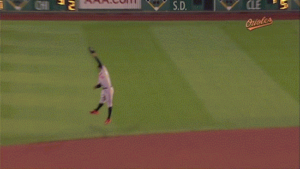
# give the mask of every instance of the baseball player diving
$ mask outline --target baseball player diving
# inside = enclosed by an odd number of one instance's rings
[[[93,48],[89,47],[89,51],[91,54],[95,59],[97,61],[99,70],[98,83],[94,88],[97,89],[102,87],[101,96],[100,101],[97,108],[90,112],[92,114],[99,114],[99,109],[104,105],[102,104],[107,103],[108,111],[108,116],[105,122],[105,124],[107,124],[111,123],[112,105],[113,107],[112,100],[113,100],[114,88],[112,87],[110,77],[107,68],[103,65],[102,64],[97,55],[97,54]]]

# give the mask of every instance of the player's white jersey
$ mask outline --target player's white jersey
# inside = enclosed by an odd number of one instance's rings
[[[99,74],[98,83],[101,84],[102,88],[105,88],[103,89],[111,87],[111,82],[109,74],[105,66],[102,66],[102,68]]]

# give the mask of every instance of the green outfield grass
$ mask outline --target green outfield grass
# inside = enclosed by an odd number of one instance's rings
[[[23,144],[37,142],[124,135],[207,130],[262,128],[299,126],[299,21],[274,21],[273,25],[249,32],[245,27],[245,21],[157,22],[111,22],[33,21],[1,21],[1,145]],[[102,61],[108,68],[115,91],[112,123],[107,126],[103,125],[107,115],[107,106],[102,107],[100,115],[92,116],[88,112],[96,107],[100,98],[100,90],[93,90],[98,74],[95,61],[88,53],[87,46],[93,46],[99,54]]]

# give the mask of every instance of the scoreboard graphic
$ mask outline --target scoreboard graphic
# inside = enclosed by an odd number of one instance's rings
[[[0,8],[1,10],[14,11],[76,11],[76,1],[78,0],[0,0]]]
[[[293,9],[290,7],[293,6],[292,1],[296,1],[294,0],[217,0],[216,4],[214,5],[216,6],[215,11],[261,11],[265,10],[267,11],[278,10],[280,11],[285,10],[289,10]],[[299,10],[299,5],[298,8]]]

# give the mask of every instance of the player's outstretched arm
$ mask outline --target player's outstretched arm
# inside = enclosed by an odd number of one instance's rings
[[[97,54],[93,48],[90,47],[88,48],[91,54],[96,60],[98,63],[98,67],[101,68],[102,68],[102,64],[100,60],[97,56]]]

